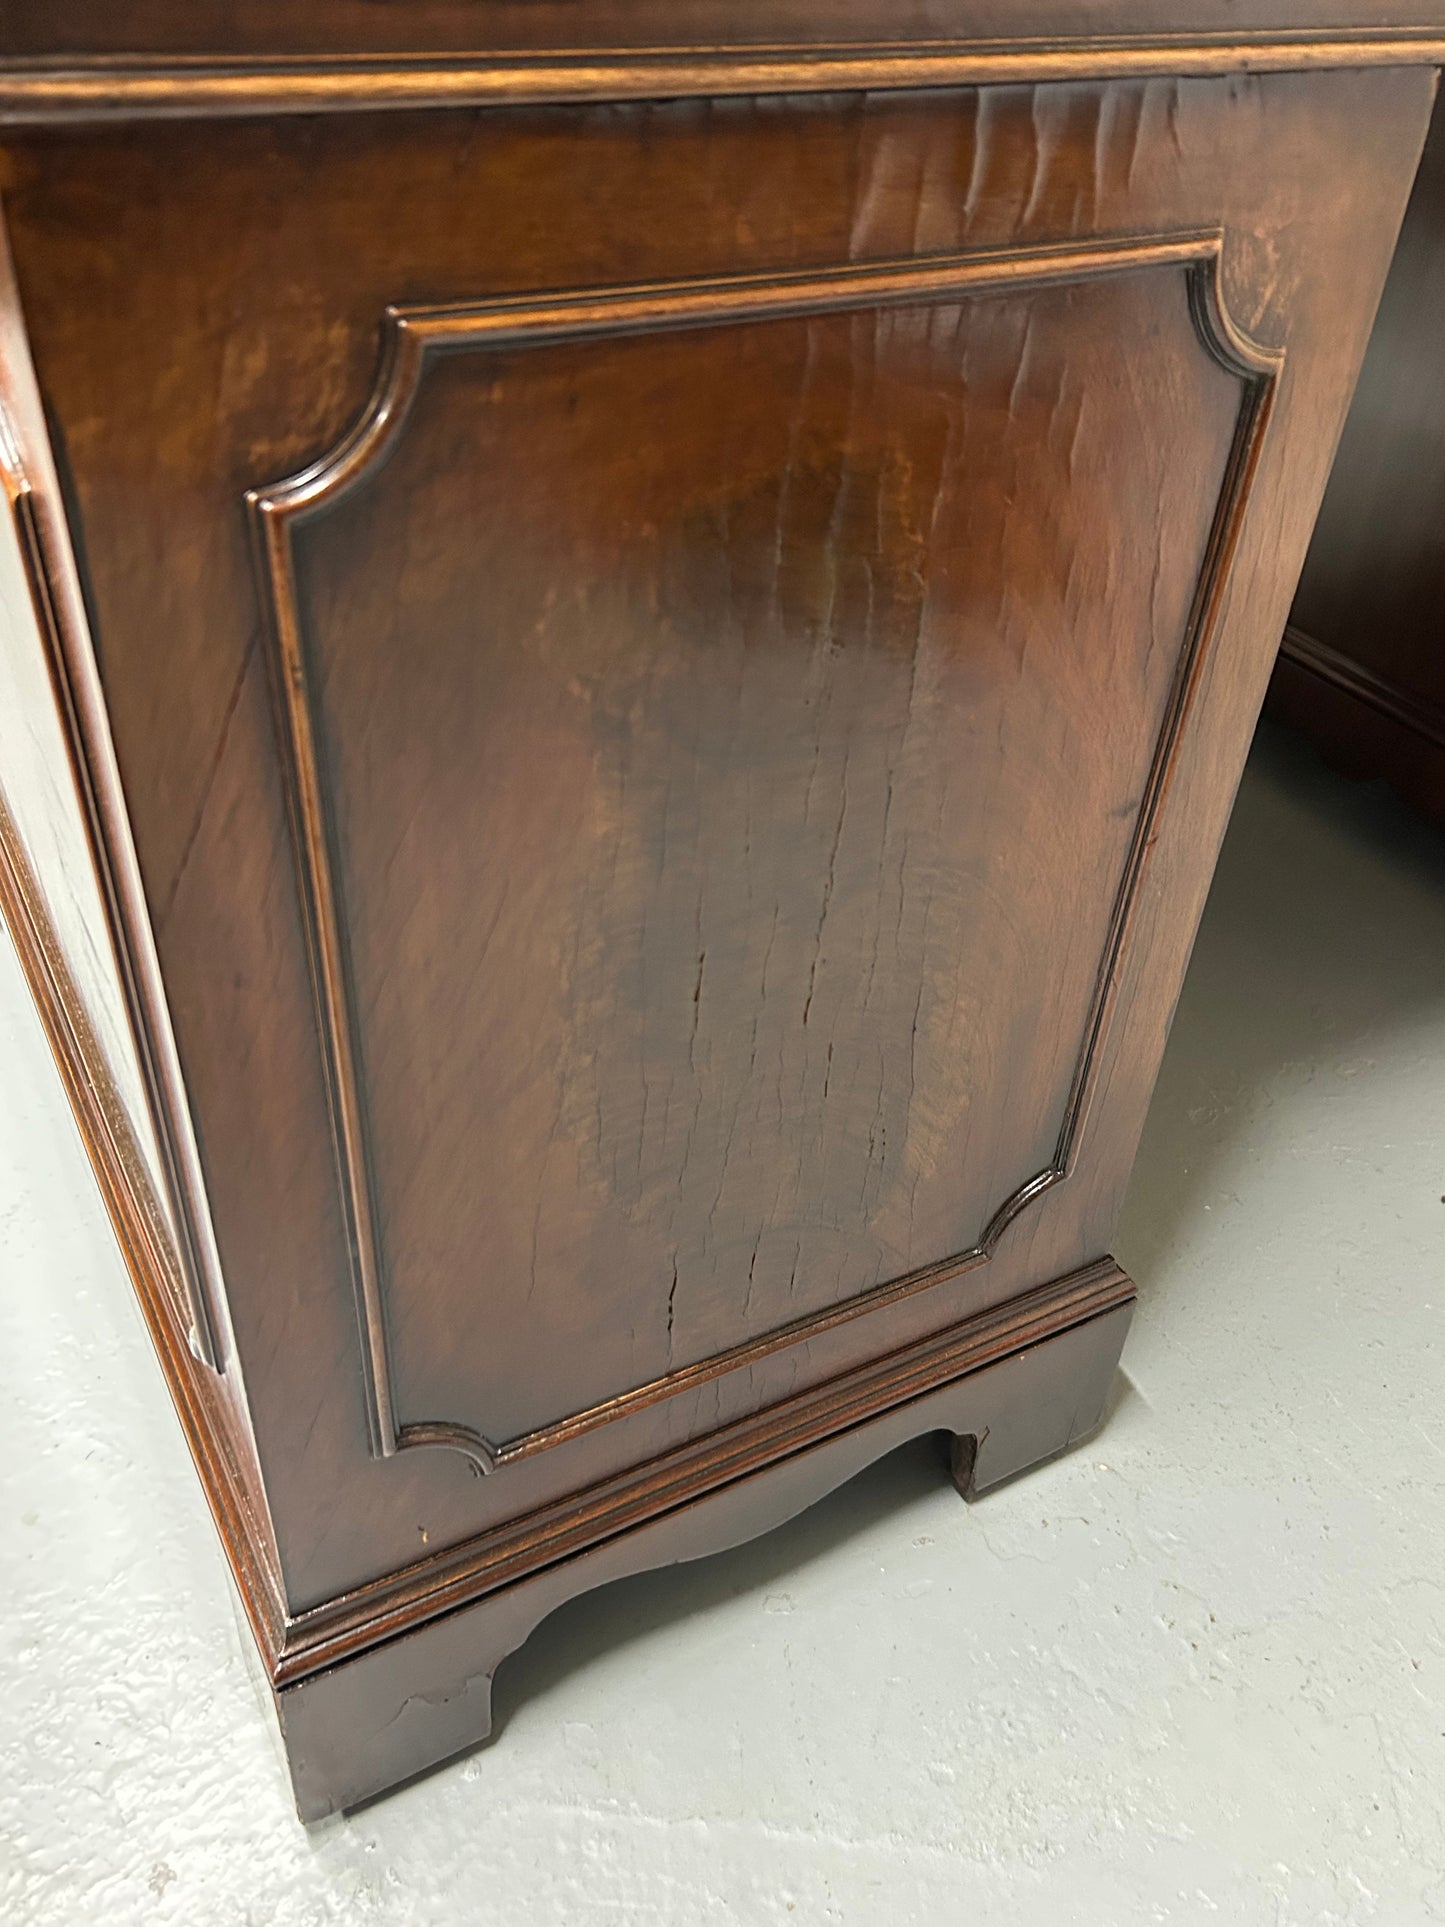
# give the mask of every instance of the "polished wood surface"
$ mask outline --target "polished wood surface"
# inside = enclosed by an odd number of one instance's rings
[[[5,238],[0,232],[0,461],[11,530],[23,563],[30,616],[15,619],[29,634],[28,649],[51,693],[50,733],[32,734],[32,746],[57,732],[65,746],[64,763],[46,777],[55,800],[65,790],[92,873],[86,885],[98,897],[99,921],[109,938],[103,972],[112,977],[125,1015],[140,1091],[128,1123],[133,1135],[148,1136],[155,1167],[151,1184],[169,1218],[173,1255],[167,1267],[183,1297],[187,1344],[206,1363],[216,1367],[225,1360],[227,1317],[209,1209],[156,953],[78,580],[70,558],[69,535]],[[75,887],[62,875],[40,880],[52,908]],[[25,729],[29,702],[8,682],[3,700],[17,705]],[[112,1083],[117,1065],[112,1060],[92,1074],[99,1088]],[[0,790],[17,778],[9,767],[0,776]]]
[[[1432,820],[1445,827],[1445,353],[1438,323],[1445,306],[1445,117],[1437,109],[1294,606],[1271,693],[1271,711],[1315,738],[1336,765],[1358,776],[1383,777]]]
[[[711,1554],[778,1525],[897,1445],[924,1432],[944,1433],[955,1484],[968,1499],[1090,1434],[1101,1420],[1132,1311],[1132,1297],[1037,1346],[1005,1350],[990,1360],[985,1345],[975,1366],[917,1400],[898,1403],[775,1462],[768,1473],[740,1477],[697,1504],[596,1544],[577,1560],[544,1569],[430,1622],[407,1638],[373,1648],[351,1664],[311,1672],[278,1694],[278,1709],[301,1816],[310,1820],[366,1800],[422,1767],[447,1758],[489,1736],[493,1677],[498,1666],[555,1607],[581,1590],[634,1572]]]
[[[133,926],[143,899],[50,451],[4,239],[0,234],[0,498],[8,525],[0,530],[0,907],[71,1105],[259,1644],[269,1654],[283,1638],[286,1612],[275,1545],[242,1386],[232,1363],[228,1321],[214,1270],[198,1268],[196,1229],[210,1229],[189,1111],[174,1101],[182,1086],[148,924]]]
[[[1098,80],[1159,79],[1357,68],[1370,65],[1439,65],[1445,54],[1438,4],[1425,4],[1402,18],[1395,0],[1190,0],[1043,0],[915,0],[885,9],[864,0],[691,0],[683,17],[673,0],[488,0],[409,0],[405,7],[356,0],[125,0],[48,0],[44,8],[13,8],[0,18],[0,113],[13,123],[382,110],[562,102],[741,97]]]
[[[392,1355],[402,1424],[457,1424],[501,1445],[651,1384],[686,1365],[870,1290],[972,1250],[998,1210],[1054,1157],[1096,1011],[1142,974],[1154,1028],[1102,1024],[1089,1064],[1096,1135],[1085,1169],[1033,1201],[992,1256],[877,1310],[896,1345],[1104,1251],[1175,990],[1109,922],[1137,840],[1176,678],[1211,666],[1190,615],[1252,376],[1222,366],[1188,299],[1210,232],[1225,229],[1223,277],[1238,324],[1304,364],[1369,309],[1328,267],[1354,230],[1320,200],[1305,218],[1270,182],[1279,150],[1324,173],[1351,142],[1360,172],[1430,83],[1409,72],[1257,81],[1244,117],[1225,83],[774,104],[205,125],[15,138],[6,206],[39,375],[73,492],[109,714],[201,1144],[241,1357],[267,1361],[249,1388],[292,1599],[309,1607],[432,1545],[468,1537],[870,1356],[883,1336],[857,1317],[646,1402],[479,1485],[433,1452],[375,1466],[374,1328]],[[815,276],[984,249],[1032,262],[1036,285],[909,302],[862,279],[841,312],[441,352],[376,477],[304,514],[296,543],[320,739],[318,815],[296,850],[286,809],[293,720],[276,740],[270,578],[258,582],[244,498],[328,456],[367,415],[382,315],[526,289],[593,290],[734,276]],[[1113,276],[1076,260],[1055,288],[1028,251],[1133,230],[1184,250]],[[313,1002],[317,847],[337,876],[347,1023]],[[364,1144],[375,1210],[354,1209],[335,1049],[351,1032],[365,1089],[350,1141]],[[378,1316],[355,1318],[357,1229],[376,1249]],[[1254,239],[1279,204],[1298,234],[1287,274]],[[775,900],[780,916],[757,1055],[750,1035]],[[747,844],[750,731],[758,732],[757,849]],[[1294,473],[1320,476],[1327,443],[1312,432]],[[950,430],[964,452],[933,509]],[[491,969],[478,969],[511,871]],[[826,300],[785,280],[774,302]],[[1381,264],[1400,187],[1379,214]]]
[[[1218,522],[1230,523],[1268,386],[1264,357],[1226,370],[1227,341],[1200,339],[1181,265],[1210,276],[1217,243],[986,257],[405,315],[368,426],[325,468],[256,502],[293,528],[276,579],[299,796],[319,799],[304,841],[328,982],[320,1020],[330,1042],[379,1438],[388,1446],[451,1438],[486,1468],[542,1450],[976,1265],[1070,1163],[1112,962],[1196,640],[1191,608]],[[1141,494],[1159,505],[1158,544],[1127,553]],[[466,525],[471,539],[439,569],[435,531]],[[1118,388],[1121,354],[1149,375]],[[1178,397],[1161,433],[1159,388]]]
[[[36,384],[26,432],[55,451],[46,566],[83,609],[61,637],[71,676],[99,688],[119,770],[145,940],[153,942],[225,1285],[225,1369],[264,1488],[282,1623],[253,1612],[282,1701],[334,1709],[302,1805],[320,1812],[485,1731],[485,1693],[408,1745],[373,1747],[364,1723],[406,1680],[487,1677],[538,1573],[558,1599],[618,1570],[707,1549],[826,1488],[865,1445],[935,1425],[994,1441],[995,1477],[1054,1447],[1045,1409],[1097,1410],[1132,1291],[1106,1254],[1194,929],[1429,113],[1434,81],[1419,33],[1379,67],[1343,51],[1256,78],[1170,78],[388,114],[163,120],[11,127],[0,177]],[[971,1382],[1021,1357],[1044,1361],[976,1433]],[[186,45],[132,8],[132,51]],[[1075,1334],[1109,1323],[1110,1358]]]
[[[907,0],[885,9],[875,0],[758,0],[744,9],[734,0],[691,0],[683,15],[671,0],[491,0],[483,11],[471,0],[407,0],[405,7],[360,0],[217,0],[48,0],[44,7],[9,9],[0,23],[0,58],[73,71],[105,58],[225,71],[228,59],[343,68],[417,54],[496,71],[500,54],[584,55],[602,68],[616,52],[659,54],[700,65],[719,50],[800,51],[829,78],[860,49],[896,49],[910,57],[1009,59],[991,79],[1057,78],[1060,58],[1101,73],[1126,73],[1139,50],[1153,48],[1154,71],[1192,71],[1191,54],[1206,51],[1215,71],[1249,71],[1261,57],[1299,69],[1326,62],[1343,67],[1414,60],[1421,47],[1445,43],[1440,8],[1426,0],[1404,13],[1396,0],[1193,0],[972,0]],[[916,68],[901,85],[933,84],[937,71]],[[768,76],[759,71],[747,91],[760,92]]]

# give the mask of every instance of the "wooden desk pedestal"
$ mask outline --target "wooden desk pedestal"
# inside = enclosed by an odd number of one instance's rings
[[[1064,1447],[1098,1421],[1133,1299],[1110,1242],[1193,934],[1427,125],[1441,38],[1357,6],[1128,4],[890,8],[840,0],[741,7],[667,10],[650,5],[237,5],[217,46],[199,8],[55,1],[0,29],[0,172],[10,259],[3,295],[6,671],[32,708],[0,735],[4,894],[275,1689],[303,1816],[354,1802],[486,1735],[491,1671],[555,1603],[615,1575],[722,1547],[777,1522],[913,1432],[948,1431],[966,1493]]]
[[[1439,322],[1445,295],[1445,114],[1437,100],[1436,111],[1283,642],[1268,701],[1275,716],[1310,735],[1334,766],[1361,778],[1384,778],[1416,809],[1445,829],[1445,462],[1445,362]]]

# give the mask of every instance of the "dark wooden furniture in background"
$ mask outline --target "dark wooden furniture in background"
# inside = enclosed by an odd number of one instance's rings
[[[1268,700],[1271,713],[1311,735],[1334,765],[1357,776],[1385,778],[1416,808],[1445,828],[1445,113],[1436,112],[1297,595]]]
[[[1445,0],[1407,34],[1375,3],[879,5],[867,0],[690,7],[652,5],[52,4],[0,26],[6,268],[1,339],[11,501],[147,1098],[132,1114],[68,1017],[83,1000],[15,837],[5,893],[275,1689],[303,1815],[354,1802],[487,1733],[491,1671],[556,1602],[616,1574],[701,1553],[766,1528],[911,1433],[952,1432],[959,1485],[975,1491],[1064,1446],[1098,1420],[1133,1298],[1108,1248],[1205,892],[1431,110]]]

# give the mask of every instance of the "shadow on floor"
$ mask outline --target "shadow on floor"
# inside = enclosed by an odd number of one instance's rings
[[[888,1520],[899,1520],[911,1507],[945,1492],[957,1504],[960,1532],[969,1529],[965,1502],[950,1491],[948,1433],[927,1434],[898,1448],[793,1519],[754,1540],[695,1561],[624,1578],[561,1606],[500,1666],[493,1694],[493,1743],[517,1707],[542,1696],[600,1657],[748,1595],[781,1586],[806,1566]],[[1105,1432],[1117,1413],[1141,1397],[1123,1370],[1116,1372],[1099,1432]],[[1016,1482],[1010,1478],[969,1504],[984,1506]],[[1038,1471],[1037,1465],[1016,1475],[1023,1479]]]
[[[600,1657],[738,1599],[782,1584],[804,1567],[949,1487],[948,1434],[935,1432],[901,1446],[793,1519],[745,1544],[694,1561],[620,1579],[557,1608],[497,1673],[493,1701],[493,1741],[500,1736],[516,1707],[544,1695]]]

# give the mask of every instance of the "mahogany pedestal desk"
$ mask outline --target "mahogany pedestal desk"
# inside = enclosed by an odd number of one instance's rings
[[[357,1802],[486,1735],[492,1671],[557,1602],[619,1574],[708,1552],[772,1526],[913,1433],[945,1431],[966,1494],[1064,1447],[1097,1423],[1134,1300],[1109,1244],[1203,899],[1424,138],[1445,37],[1445,0],[1420,0],[1405,30],[1379,0],[911,0],[572,0],[48,2],[0,23],[4,547],[0,554],[0,869],[6,910],[69,1087],[274,1690],[303,1817]]]
[[[1268,706],[1277,717],[1312,737],[1330,763],[1355,777],[1385,779],[1418,811],[1445,829],[1445,342],[1445,114],[1439,99],[1271,684]]]

